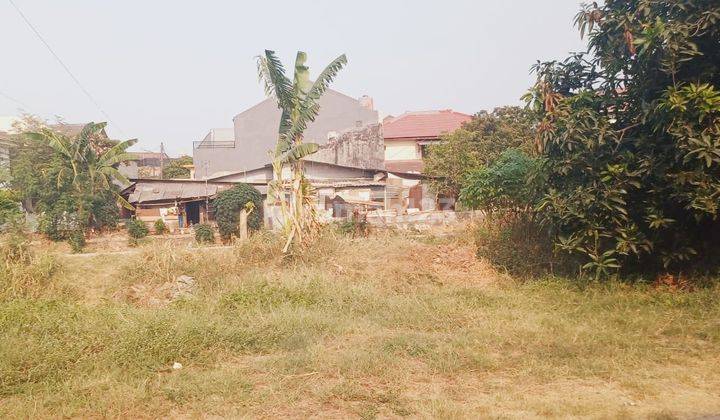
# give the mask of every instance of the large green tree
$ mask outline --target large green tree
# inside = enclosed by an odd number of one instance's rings
[[[42,212],[41,229],[54,239],[65,239],[73,233],[76,238],[87,228],[100,228],[114,225],[118,211],[116,202],[129,206],[118,194],[117,182],[123,183],[128,181],[117,169],[117,165],[132,158],[125,150],[137,141],[110,142],[103,134],[105,123],[89,123],[76,135],[72,136],[39,124],[32,124],[27,131],[17,136],[18,145],[13,152],[11,160],[11,185],[21,196],[27,209]]]
[[[278,107],[282,110],[278,133],[278,139],[273,157],[274,179],[271,186],[275,200],[280,203],[285,221],[287,240],[284,250],[286,252],[294,241],[301,243],[305,234],[313,229],[316,224],[311,187],[304,174],[303,159],[320,149],[317,143],[304,141],[304,132],[310,122],[315,120],[320,110],[319,100],[337,74],[348,61],[344,54],[332,61],[318,76],[314,82],[310,80],[309,69],[306,65],[307,54],[301,51],[297,53],[292,81],[286,76],[284,67],[273,51],[265,50],[265,54],[257,59],[259,77],[264,83],[266,93],[277,100]],[[288,203],[285,199],[286,184],[283,175],[283,167],[290,167],[292,175],[289,181],[290,198]]]
[[[531,151],[534,138],[534,122],[532,113],[520,107],[509,106],[497,108],[491,112],[483,111],[475,115],[473,119],[454,132],[444,135],[440,143],[430,146],[428,156],[424,158],[424,173],[432,177],[431,183],[438,192],[457,197],[470,174],[488,166],[509,148],[516,148],[529,152]]]
[[[546,223],[555,231],[558,247],[587,257],[585,268],[601,275],[624,269],[640,268],[644,271],[696,268],[703,261],[717,265],[720,234],[719,210],[720,198],[720,3],[716,0],[608,0],[602,5],[585,5],[575,20],[582,35],[589,37],[588,53],[573,55],[564,61],[540,63],[535,67],[539,79],[526,98],[540,119],[537,146],[543,158],[546,177],[539,209]]]

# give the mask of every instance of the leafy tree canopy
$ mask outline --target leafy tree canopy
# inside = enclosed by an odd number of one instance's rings
[[[587,54],[573,54],[566,61],[538,63],[534,68],[538,76],[537,82],[526,97],[541,122],[538,128],[537,146],[544,159],[543,170],[547,178],[538,208],[545,222],[555,230],[558,247],[587,257],[584,268],[600,275],[639,267],[644,271],[687,268],[703,260],[716,265],[720,225],[718,215],[720,200],[720,3],[716,0],[609,0],[600,6],[594,3],[583,7],[576,20],[581,33],[589,39]]]
[[[14,137],[15,146],[11,151],[9,184],[20,196],[27,210],[41,212],[40,229],[54,240],[69,239],[88,228],[98,229],[116,226],[119,211],[115,201],[123,201],[119,196],[117,182],[127,181],[117,169],[117,165],[132,158],[126,151],[136,140],[120,142],[109,140],[104,133],[104,123],[97,124],[93,123],[87,124],[78,134],[73,136],[46,126],[40,121],[29,118],[23,124],[26,131]]]
[[[531,151],[534,138],[533,114],[520,107],[509,106],[495,109],[491,112],[483,111],[475,115],[473,119],[454,132],[443,136],[443,142],[430,146],[428,156],[424,159],[425,173],[430,176],[434,177],[433,186],[437,191],[454,196],[458,195],[468,175],[490,164],[509,148],[518,148],[527,152]]]
[[[177,179],[181,178],[185,179],[190,178],[190,169],[186,166],[192,165],[193,161],[192,157],[188,156],[181,156],[180,158],[174,159],[167,165],[163,169],[162,175],[164,179]]]
[[[480,209],[490,212],[496,211],[525,212],[534,204],[535,185],[530,182],[537,165],[537,161],[518,149],[506,149],[491,165],[482,167],[466,177],[459,198],[462,204],[470,208]]]

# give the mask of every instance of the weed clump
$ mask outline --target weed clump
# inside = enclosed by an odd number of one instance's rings
[[[370,232],[370,226],[368,222],[364,219],[353,219],[344,221],[337,224],[337,229],[340,234],[352,237],[367,237]]]
[[[131,219],[126,222],[126,228],[128,232],[129,238],[129,246],[137,246],[142,238],[144,238],[149,234],[149,230],[147,226],[143,221],[136,219]]]
[[[154,233],[157,235],[162,235],[166,234],[170,231],[169,230],[163,219],[157,219],[154,223]]]
[[[211,244],[215,242],[215,233],[214,229],[210,224],[206,223],[202,223],[194,225],[194,229],[195,239],[197,243],[202,244]]]
[[[49,255],[36,256],[30,249],[30,238],[23,223],[16,220],[10,223],[0,237],[0,298],[37,297],[47,292],[55,273],[59,270],[59,265],[55,259]]]
[[[475,233],[476,256],[486,260],[494,266],[513,275],[524,277],[530,276],[539,277],[550,274],[568,274],[569,270],[568,257],[555,252],[552,240],[548,234],[534,222],[523,216],[496,218],[490,217],[476,228]]]

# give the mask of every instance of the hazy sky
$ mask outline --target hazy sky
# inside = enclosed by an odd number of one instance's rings
[[[350,96],[371,95],[380,112],[397,115],[407,110],[452,109],[468,113],[516,103],[533,80],[528,68],[538,59],[556,59],[585,48],[571,22],[581,3],[577,0],[446,0],[276,1],[85,0],[13,0],[113,121],[108,130],[113,138],[140,138],[139,149],[156,149],[162,140],[171,154],[192,153],[192,143],[214,127],[232,127],[232,116],[265,98],[257,80],[254,57],[265,49],[274,49],[286,63],[291,63],[298,48],[308,52],[311,74],[318,73],[327,62],[344,52],[350,61],[332,87]],[[20,17],[8,0],[0,0],[0,38],[2,42],[0,69],[0,115],[16,115],[22,110],[47,118],[60,115],[68,122],[105,121],[97,107],[87,98]]]

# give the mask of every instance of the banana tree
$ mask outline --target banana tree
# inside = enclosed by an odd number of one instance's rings
[[[332,61],[320,74],[314,82],[310,80],[309,69],[305,64],[307,60],[307,54],[301,51],[297,53],[292,81],[286,76],[284,67],[273,51],[265,50],[264,54],[257,59],[259,78],[264,84],[266,94],[275,98],[282,112],[279,127],[277,144],[273,156],[274,179],[271,184],[272,196],[280,203],[285,223],[284,227],[287,239],[283,252],[287,251],[294,241],[302,242],[305,234],[312,230],[317,222],[312,201],[312,189],[304,174],[303,159],[319,150],[319,144],[311,142],[304,142],[304,132],[310,122],[315,121],[320,109],[319,100],[337,74],[348,61],[344,54]],[[286,165],[291,168],[290,191],[289,203],[285,198],[285,190],[286,184],[283,178],[283,169]]]
[[[36,132],[24,133],[27,137],[45,143],[57,153],[63,160],[63,165],[57,176],[58,187],[65,182],[69,180],[78,202],[78,215],[85,218],[84,201],[88,196],[92,196],[101,191],[112,190],[113,180],[128,183],[127,179],[117,168],[117,164],[134,159],[127,149],[136,143],[136,139],[126,140],[108,147],[101,147],[97,141],[107,123],[91,123],[85,125],[78,135],[71,137],[47,128],[42,128]],[[118,193],[114,192],[117,202],[127,208],[132,209],[131,205]]]

